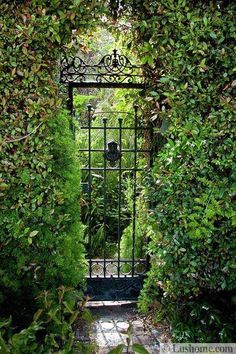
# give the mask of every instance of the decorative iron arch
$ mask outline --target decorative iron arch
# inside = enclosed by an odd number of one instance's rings
[[[74,87],[93,87],[100,88],[104,87],[113,88],[128,88],[145,89],[145,79],[143,73],[143,65],[133,65],[127,56],[119,54],[115,48],[112,53],[104,56],[97,64],[91,65],[87,64],[78,56],[68,58],[64,57],[61,62],[60,81],[62,83]]]

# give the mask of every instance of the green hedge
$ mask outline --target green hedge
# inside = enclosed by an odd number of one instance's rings
[[[235,41],[235,3],[228,1],[161,1],[147,1],[127,2],[127,8],[133,17],[134,41],[143,62],[149,65],[149,88],[147,103],[147,111],[152,110],[152,117],[160,133],[155,135],[158,148],[148,191],[153,207],[149,220],[154,230],[149,249],[152,256],[152,266],[139,305],[143,310],[155,305],[157,299],[165,306],[156,311],[158,317],[161,313],[172,322],[174,340],[185,341],[233,341],[235,337],[235,253],[236,249],[235,232],[235,207],[233,203],[235,196],[235,128],[233,114],[235,107],[233,101],[235,57],[234,49]]]
[[[233,157],[235,152],[232,97],[235,84],[233,77],[235,64],[234,45],[235,41],[234,4],[229,1],[188,1],[184,0],[134,1],[128,0],[123,3],[123,9],[132,22],[135,47],[143,61],[153,69],[148,71],[150,87],[148,101],[148,111],[165,137],[155,136],[159,146],[149,187],[153,208],[149,218],[154,231],[150,245],[152,265],[140,303],[140,308],[157,307],[157,298],[164,306],[161,311],[172,321],[174,339],[181,341],[233,341],[235,318],[235,212],[233,205],[235,175]],[[0,48],[1,77],[0,86],[1,98],[0,143],[1,165],[0,177],[1,215],[0,247],[1,303],[11,305],[5,308],[5,315],[12,311],[22,318],[25,311],[31,313],[30,305],[34,307],[34,296],[42,289],[56,287],[60,284],[73,285],[77,284],[77,265],[84,261],[78,213],[79,178],[77,163],[73,152],[75,147],[68,126],[68,119],[63,112],[59,113],[62,102],[59,98],[56,68],[61,50],[70,47],[72,29],[77,28],[80,35],[96,25],[99,15],[106,11],[103,7],[104,1],[51,1],[33,0],[0,4],[1,33]],[[110,1],[112,11],[116,17],[117,1]],[[83,277],[79,271],[78,282]]]
[[[80,175],[79,164],[75,157],[75,144],[69,128],[69,120],[65,113],[61,113],[52,118],[45,129],[51,139],[45,139],[33,136],[28,138],[24,143],[25,147],[24,151],[32,152],[20,159],[18,153],[22,149],[17,143],[9,143],[9,149],[16,148],[15,152],[12,156],[12,160],[2,159],[4,169],[3,173],[2,194],[5,194],[5,201],[2,205],[1,222],[1,237],[2,247],[0,256],[2,292],[7,298],[17,290],[34,287],[41,289],[51,288],[62,284],[71,286],[76,285],[83,279],[83,248],[81,244],[82,235],[79,215],[80,211],[79,199],[80,193]]]
[[[40,301],[35,299],[43,289],[52,291],[52,299],[60,305],[60,301],[55,295],[59,286],[73,287],[82,284],[85,270],[84,249],[82,243],[82,227],[80,221],[80,174],[79,165],[75,152],[76,146],[69,127],[69,117],[62,109],[66,104],[65,98],[59,89],[58,74],[59,60],[63,50],[73,51],[72,38],[72,30],[77,28],[77,35],[84,35],[96,25],[99,15],[104,9],[102,3],[83,1],[51,1],[34,0],[24,1],[0,2],[0,90],[1,94],[0,107],[1,116],[0,123],[0,156],[1,160],[0,181],[0,301],[1,307],[0,316],[8,317],[11,313],[15,332],[32,320],[33,313],[40,305]],[[51,311],[45,319],[49,333],[52,329],[51,321],[53,313],[58,315],[58,308],[55,313]],[[65,330],[60,342],[62,347],[67,333]],[[6,341],[7,332],[3,329],[3,335]],[[4,322],[0,326],[4,328],[8,325]],[[0,337],[0,348],[4,347]],[[53,321],[59,321],[55,314]],[[40,331],[40,322],[36,327]],[[31,332],[30,327],[25,333]]]

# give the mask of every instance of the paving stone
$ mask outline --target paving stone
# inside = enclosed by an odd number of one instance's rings
[[[133,329],[132,342],[142,344],[147,349],[150,354],[155,354],[159,353],[159,343],[162,335],[161,330],[156,328],[148,323],[137,314],[135,302],[97,302],[99,303],[93,302],[89,307],[95,319],[87,334],[87,336],[78,331],[77,336],[78,340],[81,340],[85,342],[96,342],[99,348],[94,354],[108,354],[111,349],[122,343],[127,346],[127,340],[128,336],[126,331],[131,324]],[[123,353],[132,353],[132,351],[127,352],[127,347],[126,348]]]

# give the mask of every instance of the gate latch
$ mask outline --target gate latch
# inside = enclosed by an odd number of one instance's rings
[[[120,159],[122,155],[119,147],[118,143],[114,141],[111,141],[107,143],[107,148],[105,154],[105,158],[109,161],[111,166],[114,166],[116,161]]]

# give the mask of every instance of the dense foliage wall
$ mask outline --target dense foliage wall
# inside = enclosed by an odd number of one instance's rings
[[[168,316],[172,323],[174,340],[193,341],[233,341],[235,333],[235,253],[236,249],[235,228],[235,209],[233,203],[235,196],[235,122],[233,116],[235,106],[233,102],[235,55],[234,51],[235,39],[235,4],[230,1],[209,1],[160,1],[127,1],[126,5],[133,21],[135,47],[141,56],[143,63],[149,64],[149,79],[148,110],[152,109],[152,118],[161,132],[155,136],[158,148],[148,190],[153,207],[149,220],[154,229],[150,246],[152,257],[152,267],[142,297],[140,307],[145,308],[155,304],[159,315],[157,299],[163,304],[164,317]]]
[[[147,110],[162,133],[156,135],[158,149],[148,191],[153,207],[148,223],[153,225],[150,247],[152,265],[140,303],[141,308],[154,307],[158,316],[161,311],[172,321],[174,338],[180,341],[233,341],[235,321],[235,213],[233,206],[235,173],[233,156],[235,152],[233,116],[234,64],[235,25],[233,20],[236,6],[230,1],[143,0],[111,1],[110,7],[115,19],[123,10],[132,26],[133,37],[127,48],[135,49],[151,70],[147,71],[149,86]],[[0,185],[1,208],[0,221],[0,253],[1,315],[20,314],[20,321],[26,311],[31,315],[35,304],[34,297],[43,289],[55,288],[60,285],[73,286],[82,279],[83,249],[81,242],[81,230],[78,214],[79,180],[78,165],[74,154],[75,144],[70,133],[68,117],[60,108],[63,104],[58,91],[57,65],[61,50],[71,47],[71,33],[74,28],[79,36],[96,25],[99,15],[105,13],[104,1],[53,1],[34,0],[0,2],[0,93],[0,152],[1,156]],[[62,310],[71,316],[67,323],[72,324],[76,316],[64,298],[66,290],[60,286],[57,300],[61,309],[51,307],[47,292],[37,302],[42,302],[34,320],[40,318],[52,327],[50,320],[57,325],[53,335],[44,338],[49,347],[60,347],[68,334],[62,322]],[[35,323],[19,337],[7,343],[20,352],[46,352],[45,347],[37,351],[26,343],[28,339],[35,343],[35,332],[43,325]],[[4,334],[0,338],[1,348],[6,344],[8,322],[4,323]],[[66,352],[70,352],[72,336]],[[131,32],[128,25],[127,39]]]
[[[25,312],[31,316],[36,306],[34,298],[44,289],[54,289],[60,285],[70,287],[82,282],[84,274],[84,252],[82,244],[82,234],[79,214],[80,174],[78,162],[75,155],[75,144],[69,128],[69,118],[61,108],[65,103],[58,90],[58,62],[62,50],[70,48],[72,29],[77,28],[76,34],[84,33],[93,27],[102,7],[102,1],[99,6],[94,2],[82,1],[34,1],[6,1],[0,3],[0,90],[1,94],[0,107],[0,152],[1,156],[0,179],[0,289],[1,315],[6,317],[12,314],[14,321],[18,316],[20,321],[16,324],[24,325]]]

